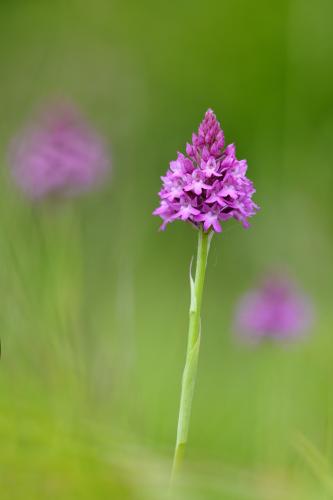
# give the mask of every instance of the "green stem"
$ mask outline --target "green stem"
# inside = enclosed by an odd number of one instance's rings
[[[212,233],[207,233],[200,229],[198,236],[198,244],[195,278],[194,282],[190,273],[191,291],[191,299],[189,315],[189,320],[188,341],[186,359],[183,375],[181,393],[176,444],[172,470],[171,480],[173,481],[182,463],[188,436],[192,405],[198,362],[200,342],[201,318],[201,308],[207,260]]]

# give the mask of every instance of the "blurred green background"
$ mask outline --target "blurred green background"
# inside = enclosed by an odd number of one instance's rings
[[[333,6],[331,0],[262,0],[154,1],[70,0],[53,2],[5,0],[0,3],[0,144],[2,160],[0,195],[0,314],[2,353],[0,368],[0,499],[165,499],[176,429],[181,376],[185,354],[189,297],[188,269],[196,244],[196,233],[190,226],[178,223],[158,234],[159,220],[150,215],[158,203],[159,177],[196,129],[208,106],[213,108],[221,122],[228,142],[236,142],[239,156],[248,158],[249,174],[257,189],[255,200],[262,207],[248,232],[235,222],[228,223],[222,235],[213,239],[204,304],[202,345],[186,469],[177,498],[237,500],[319,500],[333,498],[332,452],[333,436],[333,316],[332,219],[333,47],[332,28]],[[70,97],[111,144],[112,172],[102,189],[59,207],[33,205],[22,198],[10,181],[6,157],[10,140],[43,102],[58,96]],[[316,309],[316,321],[311,336],[293,345],[265,345],[252,349],[236,344],[231,326],[235,301],[271,266],[285,267],[313,299]]]

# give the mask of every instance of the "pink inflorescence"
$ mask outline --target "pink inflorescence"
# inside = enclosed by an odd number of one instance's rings
[[[159,207],[152,213],[161,217],[163,221],[160,229],[164,230],[167,224],[176,220],[188,221],[197,227],[202,226],[205,232],[212,230],[216,232],[221,232],[221,222],[234,218],[242,222],[244,227],[250,226],[247,219],[256,213],[258,207],[251,199],[255,191],[253,184],[246,176],[247,166],[246,160],[237,160],[234,145],[225,146],[224,134],[213,111],[209,109],[199,127],[198,134],[192,134],[192,144],[186,145],[186,155],[179,153],[176,160],[170,162],[170,167],[165,176],[161,178],[163,182],[163,186],[159,194],[161,202]]]
[[[108,157],[102,140],[79,115],[71,105],[51,106],[39,120],[31,125],[18,137],[14,140],[10,152],[9,159],[15,181],[25,195],[32,199],[39,199],[50,196],[71,196],[90,189],[96,184],[106,172],[108,165]]]
[[[236,330],[243,338],[252,341],[258,341],[264,338],[289,339],[299,336],[307,330],[311,325],[313,316],[312,309],[309,299],[302,294],[288,278],[279,276],[273,276],[266,279],[258,289],[249,292],[243,297],[238,305],[236,312]]]

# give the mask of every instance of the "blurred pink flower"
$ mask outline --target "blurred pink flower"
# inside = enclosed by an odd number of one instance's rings
[[[264,338],[289,339],[299,336],[307,330],[311,325],[313,317],[312,306],[309,299],[297,289],[295,285],[287,277],[277,275],[266,279],[260,287],[245,294],[241,299],[236,310],[235,325],[237,331],[241,337],[250,341],[258,341]]]
[[[15,182],[30,199],[37,199],[52,196],[68,197],[91,189],[104,175],[108,167],[109,161],[104,144],[101,138],[82,118],[73,106],[61,104],[57,106],[52,106],[36,121],[28,126],[21,135],[14,139],[10,149],[9,160]]]

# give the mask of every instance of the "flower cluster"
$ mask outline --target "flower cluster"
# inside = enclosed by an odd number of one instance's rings
[[[236,312],[236,328],[238,333],[244,338],[255,341],[265,338],[288,339],[299,335],[305,331],[310,326],[313,314],[309,299],[299,292],[293,283],[286,277],[277,275],[267,278],[259,288],[248,293],[241,299]]]
[[[30,126],[18,137],[14,141],[11,148],[9,159],[15,181],[25,195],[32,199],[39,199],[49,196],[70,196],[89,189],[98,181],[105,172],[108,165],[107,155],[101,139],[84,121],[72,106],[60,104],[59,106],[51,106],[42,117]]]
[[[163,182],[163,186],[159,194],[161,202],[159,207],[152,213],[161,217],[163,221],[161,228],[163,231],[167,224],[177,219],[190,222],[197,227],[202,226],[205,232],[212,230],[216,232],[221,232],[221,222],[234,218],[242,222],[244,227],[248,227],[248,218],[254,215],[259,207],[251,200],[255,190],[251,181],[246,177],[247,165],[246,160],[237,160],[234,144],[225,147],[224,134],[212,110],[208,109],[197,133],[192,135],[192,144],[186,144],[186,155],[179,153],[176,160],[170,162],[170,167],[165,176],[161,178]]]

